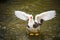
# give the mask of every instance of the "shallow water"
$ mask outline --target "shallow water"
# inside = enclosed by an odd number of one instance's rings
[[[60,29],[60,24],[59,26],[60,22],[59,24],[60,18],[59,19],[60,14],[60,4],[59,6],[60,1],[56,0],[8,0],[10,1],[6,0],[6,1],[1,0],[0,3],[0,40],[60,40],[60,31],[59,33]],[[34,17],[35,15],[41,13],[45,11],[51,10],[55,10],[57,15],[56,14],[56,18],[53,19],[45,22],[44,21],[41,27],[40,34],[39,36],[28,36],[26,33],[26,31],[27,21],[24,21],[17,18],[14,14],[16,14],[13,12],[17,10],[23,11],[30,14],[33,14]]]

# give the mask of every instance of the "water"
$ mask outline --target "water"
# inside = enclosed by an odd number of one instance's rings
[[[59,25],[60,27],[59,23],[60,17],[59,19],[60,13],[60,4],[59,6],[60,1],[58,0],[8,0],[10,1],[7,0],[3,2],[3,0],[1,0],[0,5],[0,39],[3,40],[59,40],[60,39],[60,35],[59,37],[60,33],[59,30],[60,32],[60,28]],[[41,32],[40,36],[28,36],[26,33],[26,31],[27,21],[24,21],[17,18],[14,14],[16,14],[13,12],[17,10],[23,11],[30,14],[33,14],[34,17],[35,15],[41,13],[45,11],[51,10],[55,10],[57,15],[55,16],[57,17],[49,21],[45,22],[42,24],[40,34]]]

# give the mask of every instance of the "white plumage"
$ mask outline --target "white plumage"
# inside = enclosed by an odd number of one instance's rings
[[[25,13],[26,12],[19,11],[15,11],[15,15],[20,19],[24,20],[28,20],[30,15]]]
[[[56,13],[55,10],[48,11],[38,14],[35,16],[35,20],[33,19],[33,16],[24,12],[21,11],[15,11],[15,14],[17,18],[27,21],[28,20],[28,25],[29,27],[27,27],[27,28],[29,31],[32,31],[35,30],[35,31],[38,31],[40,29],[40,25],[38,25],[38,24],[41,24],[41,21],[40,20],[42,19],[43,21],[47,21],[53,19],[54,17],[56,17]],[[37,25],[37,27],[36,28],[34,28],[34,25]],[[28,19],[29,19],[29,20]],[[37,24],[36,24],[37,23]],[[24,24],[23,24],[24,25]]]
[[[56,17],[56,12],[53,10],[49,11],[47,11],[40,14],[37,14],[35,17],[35,21],[38,22],[41,20],[39,19],[43,19],[45,21],[49,20],[55,17]]]

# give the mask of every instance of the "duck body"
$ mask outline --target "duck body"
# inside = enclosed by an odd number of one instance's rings
[[[28,22],[27,26],[28,24],[27,29],[28,30],[30,35],[36,34],[34,35],[39,35],[41,24],[42,26],[43,21],[47,21],[53,19],[55,16],[56,18],[56,11],[54,10],[50,10],[52,11],[47,11],[36,15],[35,17],[35,21],[33,18],[33,15],[25,13],[26,12],[19,11],[15,11],[15,13],[16,17],[25,21],[29,20],[28,21]]]

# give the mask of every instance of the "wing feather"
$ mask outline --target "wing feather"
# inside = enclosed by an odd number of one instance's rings
[[[15,11],[15,14],[17,18],[24,20],[28,20],[30,15],[31,14],[26,14],[25,12],[19,11]]]
[[[37,14],[35,17],[35,21],[38,22],[41,20],[39,19],[43,19],[45,21],[50,20],[55,17],[56,17],[56,11],[54,10],[50,10],[52,11],[47,11],[40,14]]]

